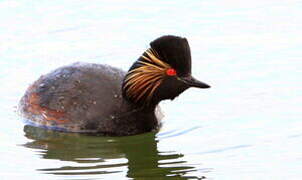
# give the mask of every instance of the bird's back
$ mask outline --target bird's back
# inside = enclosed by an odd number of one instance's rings
[[[22,113],[29,122],[39,126],[43,126],[54,129],[65,130],[71,132],[96,132],[100,129],[105,132],[111,130],[114,125],[112,119],[115,115],[116,111],[120,111],[121,106],[123,106],[123,100],[121,90],[122,81],[125,74],[122,70],[105,65],[84,63],[76,63],[68,66],[62,67],[42,76],[28,88],[20,103],[20,109]]]

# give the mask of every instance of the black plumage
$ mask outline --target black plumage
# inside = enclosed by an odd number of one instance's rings
[[[156,130],[160,127],[160,123],[156,109],[160,101],[166,99],[173,99],[185,90],[190,87],[208,88],[209,86],[194,79],[191,75],[191,57],[190,50],[187,39],[175,36],[163,36],[150,43],[150,49],[146,50],[131,67],[127,73],[113,67],[104,65],[84,63],[77,63],[67,66],[59,68],[48,74],[42,76],[29,87],[20,102],[20,110],[22,114],[28,121],[32,125],[68,132],[93,133],[108,135],[131,135]]]

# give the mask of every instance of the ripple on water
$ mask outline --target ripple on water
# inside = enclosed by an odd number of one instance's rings
[[[23,145],[26,147],[35,150],[41,159],[54,160],[60,160],[55,167],[44,167],[36,169],[40,173],[63,177],[66,179],[84,178],[84,174],[86,178],[96,178],[111,174],[119,176],[124,173],[127,173],[127,178],[146,177],[161,178],[169,176],[181,179],[201,179],[206,172],[206,168],[202,169],[196,164],[188,164],[183,154],[172,151],[166,151],[162,152],[158,150],[157,144],[161,137],[170,137],[182,135],[196,129],[196,127],[183,130],[164,132],[157,138],[156,133],[149,133],[135,136],[125,137],[102,137],[71,133],[56,132],[35,127],[29,126],[25,126],[24,131],[26,137],[31,140]],[[192,175],[193,172],[198,172],[197,175]]]
[[[177,129],[166,131],[167,132],[162,132],[157,134],[157,137],[159,140],[168,138],[175,137],[186,134],[190,132],[201,128],[201,126],[193,126],[195,127],[191,127],[186,129]]]

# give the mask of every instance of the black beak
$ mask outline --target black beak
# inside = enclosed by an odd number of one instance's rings
[[[205,88],[210,88],[210,86],[209,85],[198,80],[191,76],[186,77],[180,78],[181,80],[182,81],[190,87]]]

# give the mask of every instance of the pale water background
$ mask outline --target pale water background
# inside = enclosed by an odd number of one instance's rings
[[[155,179],[186,179],[267,180],[302,180],[302,49],[302,1],[294,0],[265,0],[241,1],[237,0],[167,1],[142,1],[128,0],[106,1],[54,0],[50,1],[0,0],[0,179]],[[190,89],[175,100],[161,103],[165,115],[163,127],[158,133],[150,133],[129,137],[97,137],[74,134],[54,133],[32,128],[23,128],[22,121],[15,112],[15,107],[28,86],[41,75],[60,66],[79,61],[109,64],[127,70],[134,60],[147,48],[150,41],[164,34],[173,34],[187,37],[191,47],[193,62],[193,73],[195,77],[210,84],[213,88],[205,90]]]

